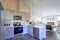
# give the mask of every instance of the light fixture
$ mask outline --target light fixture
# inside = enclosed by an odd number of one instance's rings
[[[37,0],[34,0],[34,3],[37,3]]]
[[[38,0],[34,0],[34,3],[37,3]],[[41,1],[43,0],[39,0]]]
[[[58,15],[57,20],[60,21],[60,16],[59,17]]]
[[[54,28],[53,31],[56,31],[58,29]]]

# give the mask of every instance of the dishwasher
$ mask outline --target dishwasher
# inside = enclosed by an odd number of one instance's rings
[[[38,40],[39,38],[39,28],[33,27],[33,37],[37,38]]]

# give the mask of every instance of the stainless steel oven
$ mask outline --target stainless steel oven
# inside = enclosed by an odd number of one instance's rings
[[[24,33],[23,32],[23,27],[15,27],[14,30],[14,34]]]
[[[13,26],[14,24],[14,34],[24,33],[23,32],[23,25],[21,25],[21,22],[14,22]]]

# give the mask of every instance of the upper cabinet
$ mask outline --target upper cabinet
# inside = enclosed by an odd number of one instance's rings
[[[24,19],[25,21],[25,16],[22,14],[25,14],[20,12],[14,11],[8,10],[10,11],[6,10],[2,12],[4,13],[4,19],[10,21],[10,20],[14,20],[14,17],[17,16],[21,16],[23,21]]]
[[[15,20],[14,17],[17,18],[14,16],[21,17],[23,18],[20,20],[30,20],[31,18],[31,14],[29,13],[19,12],[17,11],[5,10],[1,12],[5,13],[4,14],[4,20],[9,20],[7,21],[14,20]]]

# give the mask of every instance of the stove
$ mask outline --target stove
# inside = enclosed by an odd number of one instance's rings
[[[24,33],[23,32],[23,26],[21,27],[15,27],[14,30],[14,34]]]

